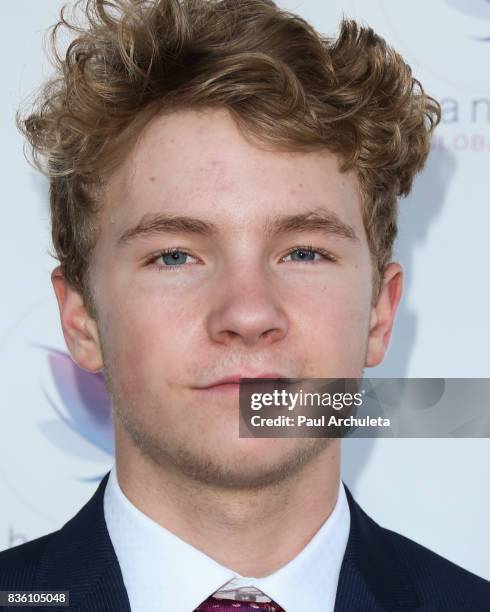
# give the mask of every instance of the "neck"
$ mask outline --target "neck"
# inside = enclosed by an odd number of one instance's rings
[[[337,500],[340,477],[340,440],[332,440],[329,446],[292,476],[278,483],[256,490],[243,490],[221,489],[191,479],[180,472],[157,465],[134,450],[123,452],[116,443],[116,466],[119,485],[127,498],[141,511],[153,520],[221,564],[244,576],[262,577],[274,572],[295,557],[308,543],[331,513]]]

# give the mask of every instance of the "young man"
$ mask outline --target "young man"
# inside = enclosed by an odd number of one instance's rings
[[[360,509],[340,480],[340,440],[238,438],[238,381],[240,377],[362,377],[364,368],[378,365],[385,355],[402,289],[402,268],[389,260],[396,232],[397,196],[407,194],[429,151],[431,131],[439,119],[439,107],[422,89],[400,57],[369,29],[344,21],[337,40],[321,38],[304,20],[278,9],[271,0],[156,0],[152,2],[90,0],[84,4],[84,24],[75,29],[75,37],[59,64],[59,75],[41,92],[38,108],[20,123],[50,180],[53,241],[60,263],[52,276],[66,342],[77,365],[94,373],[103,369],[114,406],[116,463],[85,507],[59,531],[0,554],[0,590],[69,591],[70,609],[81,611],[242,611],[260,609],[291,612],[490,611],[490,584],[413,542],[379,526]]]

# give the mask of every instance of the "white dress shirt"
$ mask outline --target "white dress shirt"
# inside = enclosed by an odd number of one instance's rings
[[[331,514],[310,541],[292,560],[270,575],[259,578],[242,576],[220,564],[151,519],[132,504],[124,494],[118,484],[115,465],[111,471],[104,495],[104,513],[108,530],[121,570],[132,612],[191,612],[202,602],[222,587],[252,586],[257,588],[289,612],[333,612],[340,569],[345,551],[350,528],[350,514],[344,487],[340,481],[337,502]]]

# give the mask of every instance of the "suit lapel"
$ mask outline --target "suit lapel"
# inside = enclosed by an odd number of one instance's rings
[[[105,474],[94,495],[82,509],[56,534],[42,557],[35,587],[38,590],[68,590],[70,594],[70,610],[76,610],[80,612],[114,612],[130,612],[130,605],[117,558],[106,527],[103,509],[103,497],[109,474]]]
[[[351,526],[347,545],[340,573],[335,606],[335,612],[349,612],[353,610],[362,610],[366,612],[431,612],[432,608],[421,605],[413,589],[405,579],[403,569],[399,567],[397,558],[387,536],[387,532],[371,519],[354,500],[348,488],[345,487],[351,515]]]

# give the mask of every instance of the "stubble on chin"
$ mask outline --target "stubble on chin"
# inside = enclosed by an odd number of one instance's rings
[[[132,395],[121,390],[111,374],[109,355],[103,350],[105,367],[104,373],[106,382],[112,401],[114,419],[122,428],[124,441],[119,441],[132,447],[125,450],[125,455],[136,452],[156,467],[173,476],[175,481],[183,477],[199,486],[205,486],[220,490],[255,491],[280,485],[300,474],[302,470],[318,457],[334,440],[326,438],[297,439],[274,461],[268,461],[266,448],[268,440],[264,439],[263,461],[254,461],[247,462],[246,458],[237,459],[230,450],[230,440],[226,441],[227,452],[220,456],[215,441],[207,446],[201,442],[196,445],[192,439],[185,439],[161,427],[153,427],[137,417],[139,413],[137,402],[128,401],[128,397]]]
[[[255,491],[280,485],[295,476],[328,447],[332,440],[327,438],[295,440],[295,444],[274,462],[268,462],[265,450],[263,462],[252,461],[248,466],[246,459],[236,460],[232,457],[220,456],[216,448],[210,448],[209,452],[202,450],[202,444],[193,445],[191,440],[185,441],[175,439],[170,432],[156,432],[138,422],[114,402],[114,415],[124,429],[128,439],[134,450],[155,466],[175,477],[184,477],[197,485],[218,489],[242,491]]]

